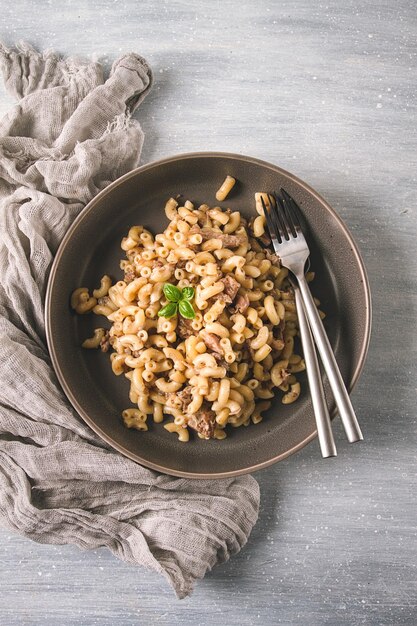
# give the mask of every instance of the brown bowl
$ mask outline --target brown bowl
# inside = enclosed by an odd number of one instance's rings
[[[104,273],[108,273],[116,280],[122,278],[118,260],[124,257],[119,242],[132,224],[144,224],[155,233],[161,231],[167,223],[163,208],[168,197],[180,193],[192,201],[216,205],[215,192],[228,173],[239,181],[224,204],[246,216],[254,214],[254,192],[284,188],[299,202],[307,222],[312,268],[316,273],[313,290],[327,314],[325,325],[347,386],[351,390],[362,369],[369,344],[371,321],[370,291],[364,266],[356,246],[344,223],[330,206],[303,181],[276,166],[250,157],[224,153],[191,153],[161,160],[130,172],[107,187],[90,202],[75,221],[62,242],[51,270],[46,297],[46,324],[48,345],[57,376],[68,398],[81,417],[109,444],[135,461],[153,469],[173,475],[198,478],[226,477],[254,471],[281,460],[302,448],[317,435],[306,378],[301,378],[303,392],[295,404],[283,405],[278,396],[261,424],[231,430],[224,441],[191,439],[189,443],[181,443],[160,424],[152,425],[147,433],[129,430],[122,424],[121,411],[131,405],[128,398],[129,382],[123,377],[115,377],[111,369],[108,356],[98,351],[81,349],[81,343],[103,319],[92,315],[76,317],[70,309],[69,300],[72,290],[79,286],[96,287]],[[324,382],[332,414],[336,410],[326,381]]]

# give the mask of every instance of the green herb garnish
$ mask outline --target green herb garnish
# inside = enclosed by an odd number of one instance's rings
[[[168,304],[159,310],[158,315],[162,317],[169,318],[174,317],[177,313],[177,303],[173,302],[169,302]]]
[[[163,285],[163,291],[165,296],[169,302],[177,303],[178,302],[182,299],[183,295],[182,294],[182,290],[181,290],[177,287],[171,284],[167,283]]]
[[[179,312],[181,316],[187,319],[195,319],[195,312],[191,302],[195,293],[194,287],[185,287],[181,289],[172,284],[166,283],[163,288],[164,295],[168,301],[168,304],[161,308],[158,313],[158,316],[168,318],[175,316]]]
[[[184,299],[188,301],[191,301],[194,296],[195,291],[193,287],[184,287],[182,290],[182,299]]]
[[[195,312],[192,305],[188,300],[184,299],[183,299],[178,303],[179,312],[182,316],[183,317],[187,319],[191,319],[195,318]]]

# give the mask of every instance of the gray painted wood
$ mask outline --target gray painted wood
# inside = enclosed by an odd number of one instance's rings
[[[0,621],[7,626],[29,624],[56,625],[201,624],[404,625],[417,623],[416,592],[416,409],[415,382],[417,351],[415,335],[417,248],[415,125],[416,18],[413,1],[365,0],[360,4],[349,0],[275,2],[271,0],[206,2],[127,0],[123,2],[23,0],[2,4],[1,38],[9,44],[22,39],[69,54],[94,55],[109,64],[117,55],[134,49],[150,60],[156,74],[155,88],[138,113],[147,135],[143,157],[145,162],[182,151],[219,150],[245,153],[272,161],[302,177],[324,195],[345,220],[361,248],[371,280],[374,308],[374,330],[368,362],[353,397],[366,436],[364,444],[353,446],[346,445],[340,425],[336,426],[339,455],[335,460],[321,461],[316,441],[294,457],[258,474],[262,490],[262,513],[248,545],[235,559],[209,573],[191,597],[179,603],[157,575],[119,562],[104,550],[85,553],[76,548],[41,546],[2,530],[0,534]],[[11,101],[2,91],[0,109],[6,111]]]

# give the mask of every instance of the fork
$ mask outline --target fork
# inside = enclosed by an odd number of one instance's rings
[[[305,263],[311,254],[298,219],[299,207],[293,199],[285,190],[281,188],[281,193],[268,194],[268,206],[261,195],[261,200],[275,253],[280,257],[281,264],[292,272],[296,279],[299,286],[307,318],[325,370],[328,377],[331,389],[349,442],[353,443],[363,439],[362,433],[332,349],[317,308],[305,278]]]
[[[318,437],[322,458],[337,457],[337,452],[332,431],[330,418],[323,387],[319,365],[313,339],[306,315],[300,290],[295,280],[290,275],[290,281],[294,290],[298,319],[300,333],[306,367],[307,376],[316,424]]]

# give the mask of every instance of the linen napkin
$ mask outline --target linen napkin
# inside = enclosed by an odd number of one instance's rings
[[[66,400],[52,369],[45,342],[44,299],[48,271],[59,243],[72,221],[97,192],[138,164],[144,136],[138,121],[131,116],[152,87],[152,73],[146,61],[135,53],[124,55],[115,62],[106,81],[101,64],[61,58],[51,51],[40,53],[25,43],[14,49],[0,48],[0,62],[7,90],[19,101],[0,123],[0,524],[40,543],[74,544],[87,550],[105,546],[120,559],[156,570],[167,579],[181,599],[190,593],[196,580],[202,578],[209,569],[238,552],[246,542],[258,515],[259,493],[257,482],[250,476],[231,479],[198,481],[173,478],[144,468],[111,449],[82,421]]]

